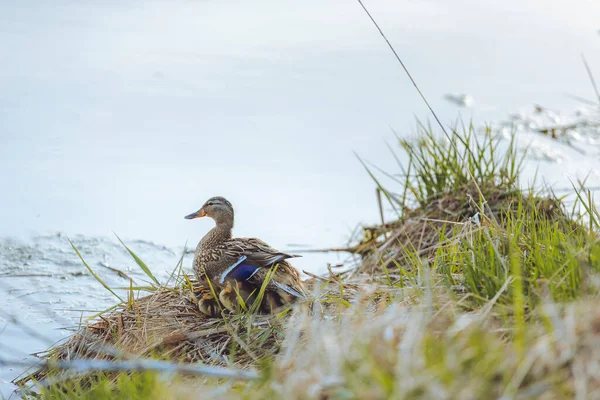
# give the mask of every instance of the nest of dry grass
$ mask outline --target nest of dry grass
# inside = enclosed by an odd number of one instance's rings
[[[187,285],[179,288],[160,288],[148,295],[139,298],[127,305],[121,305],[115,310],[104,314],[83,326],[70,339],[41,355],[42,358],[67,361],[85,358],[105,360],[126,359],[137,357],[150,357],[173,360],[186,363],[201,362],[207,365],[228,366],[229,362],[230,344],[235,334],[239,333],[239,327],[223,319],[211,318],[200,312],[194,295]],[[236,356],[236,363],[242,367],[250,366],[254,360],[247,352],[241,351]],[[272,330],[273,334],[267,342],[263,354],[267,356],[275,352],[277,339],[276,330]],[[21,386],[33,378],[39,381],[45,378],[47,371],[42,369],[15,383]],[[258,327],[267,326],[271,323],[267,317],[256,315],[253,324]],[[192,282],[197,288],[198,282]]]
[[[431,260],[440,247],[444,246],[463,236],[464,230],[460,228],[468,224],[493,222],[502,225],[509,215],[515,215],[520,205],[528,213],[535,213],[545,219],[567,225],[572,229],[576,229],[576,224],[566,215],[559,200],[552,197],[524,196],[520,189],[509,190],[503,187],[482,184],[479,188],[472,184],[466,184],[459,190],[440,194],[430,199],[426,206],[412,209],[405,209],[401,218],[395,222],[363,228],[364,238],[355,246],[347,250],[360,255],[362,260],[355,272],[364,273],[374,276],[392,273],[400,267],[410,270],[410,258]],[[480,195],[482,191],[485,195],[485,201],[481,207]]]
[[[149,357],[184,363],[200,362],[205,365],[246,369],[256,366],[261,360],[270,358],[278,352],[285,337],[286,315],[245,315],[237,316],[224,313],[223,318],[211,318],[200,312],[194,292],[200,288],[197,281],[187,280],[192,286],[186,285],[176,288],[159,288],[151,294],[139,298],[101,315],[83,326],[65,342],[50,349],[39,355],[44,359],[67,361],[82,359],[105,360],[133,359],[141,357]],[[332,275],[331,279],[315,278],[305,281],[305,288],[323,303],[316,311],[322,314],[337,315],[344,302],[354,302],[361,297],[360,285],[338,281]],[[43,368],[16,381],[16,385],[23,386],[32,380],[43,381],[50,372]],[[380,295],[368,300],[375,306],[380,299]]]

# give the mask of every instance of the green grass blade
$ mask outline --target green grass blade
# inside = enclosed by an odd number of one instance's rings
[[[115,235],[117,238],[129,253],[138,265],[146,274],[156,285],[160,285],[159,281],[156,278],[152,273],[146,264],[127,246],[115,233]]]
[[[171,281],[174,280],[176,285],[178,285],[182,283],[182,281],[177,277],[181,277],[183,274],[183,261],[187,252],[187,242],[186,242],[183,249],[181,256],[170,275],[167,281],[164,286],[168,287]]]
[[[67,238],[73,249],[90,273],[97,281],[122,302],[124,301],[121,297],[116,294],[102,279],[97,275],[84,259],[79,251],[74,244],[70,239],[71,238]]]

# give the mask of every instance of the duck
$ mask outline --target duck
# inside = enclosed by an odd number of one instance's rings
[[[198,306],[201,312],[212,317],[220,316],[220,308],[214,295],[218,293],[218,299],[223,307],[233,313],[239,313],[241,308],[247,308],[253,305],[257,298],[263,284],[267,282],[261,303],[257,308],[264,313],[272,313],[306,298],[299,272],[287,260],[301,256],[282,252],[273,248],[258,238],[234,238],[232,232],[234,225],[234,210],[232,204],[223,196],[215,196],[207,200],[199,210],[184,217],[190,219],[208,217],[214,220],[215,226],[199,241],[194,254],[193,269],[198,281],[203,282],[205,287],[212,287],[209,293],[205,288],[200,294]]]

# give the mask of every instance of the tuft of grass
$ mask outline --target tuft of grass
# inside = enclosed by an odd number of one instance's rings
[[[471,123],[461,131],[453,130],[449,139],[439,137],[430,129],[419,122],[417,139],[400,139],[400,144],[407,154],[409,159],[408,171],[404,171],[412,179],[407,179],[404,190],[408,191],[419,207],[426,207],[433,200],[447,193],[458,193],[474,183],[480,187],[484,197],[478,201],[483,202],[490,194],[486,189],[510,191],[517,189],[519,172],[525,155],[518,156],[513,136],[507,145],[487,127],[482,135],[476,134],[474,127]],[[399,203],[404,208],[409,204]]]
[[[497,296],[499,306],[506,306],[509,314],[522,326],[530,311],[548,295],[554,301],[572,301],[589,292],[582,277],[591,272],[597,273],[600,266],[593,256],[598,250],[598,212],[589,192],[577,191],[579,214],[569,214],[559,198],[530,189],[519,189],[519,174],[524,155],[518,155],[514,138],[504,142],[487,128],[477,135],[472,125],[464,126],[460,132],[455,130],[449,139],[437,137],[429,127],[419,124],[419,135],[416,140],[398,139],[408,156],[408,168],[402,170],[406,177],[403,197],[394,196],[374,178],[378,188],[390,194],[387,198],[397,202],[396,206],[404,211],[398,221],[374,228],[368,228],[361,248],[364,259],[361,268],[372,271],[390,286],[413,286],[419,279],[423,257],[432,265],[438,282],[448,288],[458,288],[469,293],[471,307],[478,308]],[[500,292],[509,279],[511,284]],[[371,255],[363,249],[369,246]]]

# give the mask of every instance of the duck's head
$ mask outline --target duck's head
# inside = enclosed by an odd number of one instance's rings
[[[229,201],[223,197],[219,196],[209,198],[198,211],[184,217],[187,219],[193,219],[207,216],[213,219],[218,224],[229,224],[233,225],[234,213],[233,207]]]

